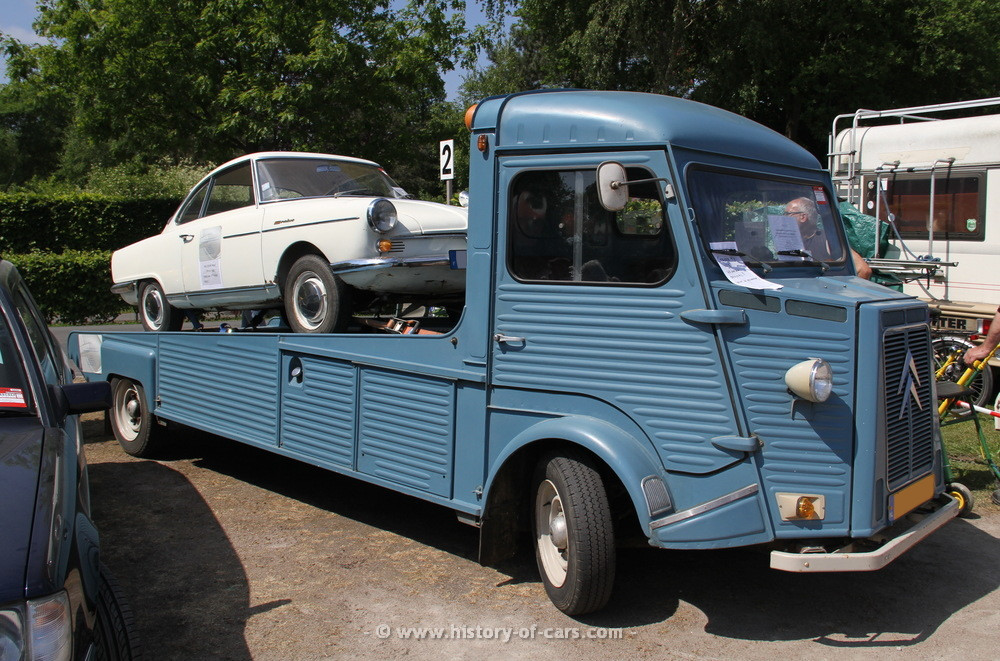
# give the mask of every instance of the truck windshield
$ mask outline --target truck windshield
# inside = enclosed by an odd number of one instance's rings
[[[372,196],[392,198],[406,197],[406,192],[401,188],[379,167],[373,164],[313,158],[282,158],[261,160],[257,163],[260,201],[268,201],[306,197],[337,196]]]
[[[696,168],[689,173],[688,184],[698,227],[708,250],[736,250],[747,263],[764,262],[778,266],[788,266],[811,262],[842,262],[845,257],[844,241],[831,207],[831,196],[822,185]]]

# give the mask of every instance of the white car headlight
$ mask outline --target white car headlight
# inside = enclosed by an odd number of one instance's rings
[[[797,396],[812,402],[823,402],[827,400],[832,392],[832,368],[827,361],[817,358],[813,358],[796,364],[787,370],[785,380],[788,389]]]
[[[379,198],[372,201],[369,205],[367,211],[367,220],[372,229],[380,233],[386,233],[392,230],[395,226],[398,220],[398,215],[395,207],[387,198]]]

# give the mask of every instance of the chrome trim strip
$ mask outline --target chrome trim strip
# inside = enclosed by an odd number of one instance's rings
[[[349,217],[337,218],[307,222],[291,225],[286,225],[268,228],[263,229],[261,233],[268,233],[287,229],[307,227],[315,225],[346,221],[351,220],[360,220],[360,216]]]
[[[450,261],[447,255],[443,256],[432,256],[413,258],[403,258],[397,257],[351,260],[331,264],[331,270],[336,273],[346,273],[359,271],[398,267],[437,266],[450,266]]]
[[[689,509],[681,511],[655,521],[651,522],[650,527],[653,530],[702,514],[758,492],[760,486],[755,483],[742,488],[731,493],[701,504]]]

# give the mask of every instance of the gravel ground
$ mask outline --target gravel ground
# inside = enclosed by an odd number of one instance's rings
[[[103,558],[118,578],[135,611],[139,631],[149,659],[256,659],[271,660],[423,658],[600,659],[930,659],[993,660],[1000,643],[1000,513],[988,509],[981,517],[954,521],[886,569],[870,574],[796,575],[768,570],[766,555],[755,551],[691,552],[631,549],[620,551],[616,591],[607,610],[578,620],[563,615],[549,604],[529,557],[498,570],[476,564],[477,533],[445,509],[238,444],[178,431],[176,455],[163,461],[138,460],[125,455],[105,431],[100,413],[85,420],[94,514],[101,531]]]

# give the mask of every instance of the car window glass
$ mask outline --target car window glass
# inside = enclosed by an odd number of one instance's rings
[[[206,180],[190,198],[182,210],[178,215],[178,223],[185,223],[200,217],[209,184]]]
[[[52,384],[60,384],[62,372],[62,363],[58,358],[58,352],[55,347],[47,327],[30,296],[23,287],[18,287],[12,292],[15,304],[33,347],[41,367],[43,375],[46,381]]]
[[[30,391],[22,367],[15,343],[5,319],[0,314],[0,414],[24,411],[30,407]]]
[[[829,191],[817,182],[788,180],[751,173],[694,168],[689,171],[688,182],[696,222],[708,250],[723,249],[731,244],[749,260],[769,262],[774,265],[791,266],[810,261],[841,262],[847,257],[841,224],[835,215]]]
[[[250,162],[248,162],[219,173],[213,179],[205,215],[207,216],[252,205],[254,204],[252,179]]]
[[[676,252],[664,220],[664,210],[657,187],[651,184],[639,184],[629,187],[629,201],[621,212],[610,212],[599,204],[596,189],[596,170],[583,170],[541,171],[525,172],[516,178],[511,189],[509,234],[510,240],[510,271],[517,279],[619,284],[654,284],[664,281],[672,272]],[[628,168],[628,178],[634,180],[647,179],[653,176],[643,168]]]
[[[260,199],[264,201],[325,196],[375,196],[392,198],[405,196],[405,192],[380,168],[372,164],[314,158],[278,158],[258,161],[258,177],[260,188]]]

